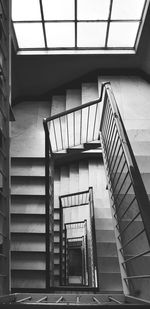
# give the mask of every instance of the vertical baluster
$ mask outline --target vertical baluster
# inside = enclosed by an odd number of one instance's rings
[[[80,144],[82,144],[82,108],[80,111]]]
[[[86,142],[88,142],[88,138],[89,124],[89,120],[90,110],[90,106],[88,106],[88,111],[87,122],[86,135]]]
[[[69,133],[68,120],[68,115],[66,115],[66,119],[67,127],[67,135],[68,147],[69,149]]]
[[[52,120],[54,133],[55,141],[56,147],[56,151],[58,151],[58,148],[57,139],[55,127],[54,120]]]
[[[75,128],[75,112],[73,112],[73,128],[74,142],[74,147],[75,145],[75,133],[76,135]]]
[[[96,123],[97,115],[98,107],[99,103],[96,104],[95,114],[94,121],[93,130],[92,139],[94,140],[95,131]],[[97,137],[97,139],[98,139],[98,138]]]
[[[60,127],[61,139],[62,149],[63,151],[63,139],[62,128],[61,117],[59,117],[59,121]]]

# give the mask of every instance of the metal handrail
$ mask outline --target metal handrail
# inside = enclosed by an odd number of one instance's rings
[[[150,204],[148,196],[141,176],[135,157],[125,128],[115,99],[111,88],[110,83],[107,83],[106,88],[109,100],[110,100],[111,107],[112,107],[117,128],[122,140],[122,148],[123,146],[125,156],[129,171],[132,182],[138,202],[139,207],[141,212],[141,215],[146,227],[146,231],[148,240],[150,246],[150,226],[149,222],[150,216]],[[102,122],[101,120],[100,131],[102,127]],[[102,120],[103,118],[104,108],[102,114]]]
[[[43,119],[43,122],[46,123],[50,122],[50,121],[55,119],[58,118],[59,118],[68,114],[70,114],[85,108],[93,105],[100,102],[100,100],[101,102],[103,97],[103,93],[105,86],[110,82],[105,82],[103,83],[102,84],[101,93],[98,99],[90,101],[89,102],[73,108],[57,114]]]
[[[81,191],[73,193],[66,194],[64,195],[60,195],[60,198],[62,198],[74,196],[78,195],[83,194],[89,193],[89,190],[84,190],[86,191]]]
[[[98,114],[98,103],[102,102],[103,95],[106,82],[105,84],[102,84],[101,93],[98,99],[89,102],[76,107],[57,114],[43,119],[43,124],[45,132],[48,136],[49,140],[49,149],[52,157],[56,151],[64,150],[64,149],[76,146],[83,143],[83,139],[85,143],[86,142],[93,140],[96,133],[97,138],[94,140],[99,139],[99,131],[98,133],[96,129],[97,119],[99,123]],[[80,141],[76,142],[76,122],[75,113],[77,112],[80,111],[80,122],[79,127],[78,138]],[[86,109],[87,108],[88,108],[87,113],[88,113],[86,121],[82,115],[82,111]],[[95,111],[95,115],[91,116],[91,110],[90,108],[95,105],[96,105]],[[63,117],[65,117],[65,121],[63,125],[65,126],[65,137],[63,137],[63,129],[62,127]],[[89,123],[91,120],[90,116],[91,118],[92,116],[93,125],[91,130],[89,133]],[[72,131],[73,129],[72,135],[69,131],[69,126],[68,121],[71,121]],[[84,123],[87,129],[86,132],[83,132],[83,126],[82,122],[85,120],[86,124]],[[72,119],[68,120],[68,116],[72,114],[73,115]],[[54,145],[51,144],[51,139],[52,137],[52,142],[54,142]],[[55,127],[57,124],[58,130],[56,130],[57,128]],[[67,143],[68,147],[66,147],[65,143]],[[53,122],[56,120],[57,123]],[[52,129],[52,134],[51,132]]]
[[[116,230],[116,236],[118,250],[118,254],[122,271],[124,291],[131,293],[135,291],[135,287],[133,284],[133,280],[138,278],[142,279],[149,278],[149,274],[144,274],[138,273],[138,267],[137,270],[137,274],[135,275],[133,268],[129,266],[130,261],[133,261],[146,255],[150,250],[150,205],[147,193],[132,149],[116,101],[109,82],[105,85],[105,91],[103,99],[103,106],[100,127],[100,132],[103,151],[104,162],[106,166],[106,170],[111,201]],[[126,254],[132,256],[129,258],[124,256],[128,246],[141,237],[141,235],[145,237],[145,250],[143,247],[142,252],[137,252],[132,246],[132,254]],[[139,221],[143,226],[132,234],[128,231],[136,221],[137,217],[139,217]],[[126,200],[127,195],[131,194],[132,191],[132,198]],[[135,207],[136,213],[129,212]],[[141,293],[143,293],[142,286],[141,288]],[[128,211],[130,215],[127,218]],[[149,247],[147,249],[147,242]]]

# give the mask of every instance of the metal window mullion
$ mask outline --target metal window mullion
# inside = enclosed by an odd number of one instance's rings
[[[105,44],[105,48],[107,48],[108,39],[109,33],[110,23],[112,10],[113,2],[113,0],[110,1],[109,13],[108,22],[106,34]]]
[[[45,25],[44,14],[43,9],[42,0],[39,0],[40,4],[40,8],[42,21],[42,25],[44,38],[45,47],[47,50],[47,41],[46,32]]]
[[[77,0],[74,0],[75,10],[75,49],[77,49]]]

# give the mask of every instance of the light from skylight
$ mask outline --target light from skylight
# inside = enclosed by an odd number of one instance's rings
[[[77,3],[77,16],[78,20],[93,20],[98,19],[106,20],[108,17],[109,12],[110,0],[78,0]]]
[[[47,45],[52,48],[55,47],[55,48],[62,47],[74,47],[75,43],[75,37],[74,24],[73,22],[69,22],[53,23],[55,22],[47,23],[49,22],[45,23],[47,40]]]
[[[142,11],[144,6],[145,0],[113,0],[113,5],[112,10],[111,19],[124,19],[122,20],[134,19],[134,20],[142,18],[141,17]]]
[[[135,43],[135,39],[137,34],[137,31],[139,26],[139,22],[111,22],[110,25],[108,41],[108,47],[127,47],[133,48]]]
[[[44,45],[44,40],[42,27],[42,23],[14,23],[15,30],[19,47],[20,48],[42,48],[46,45]]]
[[[73,20],[74,18],[74,0],[42,0],[43,5],[44,17],[45,20]]]
[[[41,20],[41,15],[39,3],[39,0],[13,0],[12,3],[12,20],[15,21],[24,21]]]
[[[103,47],[105,46],[105,42],[107,23],[105,22],[93,22],[95,23],[90,22],[86,23],[82,22],[79,22],[77,28],[78,33],[78,37],[77,46],[80,47]]]

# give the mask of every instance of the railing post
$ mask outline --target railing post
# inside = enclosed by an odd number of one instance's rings
[[[65,223],[65,228],[64,233],[65,231],[65,238],[64,236],[65,240],[65,266],[64,270],[65,276],[65,285],[67,285],[69,283],[67,275],[67,230],[66,225]]]
[[[50,158],[50,148],[49,133],[46,121],[44,118],[43,123],[43,124],[45,132],[45,230],[46,236],[45,240],[46,250],[46,289],[49,290],[51,285],[52,287],[53,285],[53,253],[54,255],[53,248],[54,243],[53,234],[53,160],[52,155]]]
[[[94,272],[94,286],[97,287],[98,287],[98,267],[97,258],[96,241],[95,225],[95,221],[94,204],[93,191],[93,187],[89,187],[89,197],[90,201],[91,215],[91,220],[92,234],[92,238],[93,252],[93,256]]]
[[[50,214],[49,209],[49,139],[47,130],[46,126],[46,122],[43,121],[44,128],[45,132],[45,181],[45,208],[46,232],[46,289],[48,290],[50,286],[50,243],[49,228],[50,222],[49,218]]]
[[[63,256],[62,258],[63,252],[63,240],[64,242],[63,237],[63,211],[61,197],[59,197],[60,214],[60,287],[63,283],[62,280],[63,274],[62,276],[63,267],[62,269],[63,260]]]

